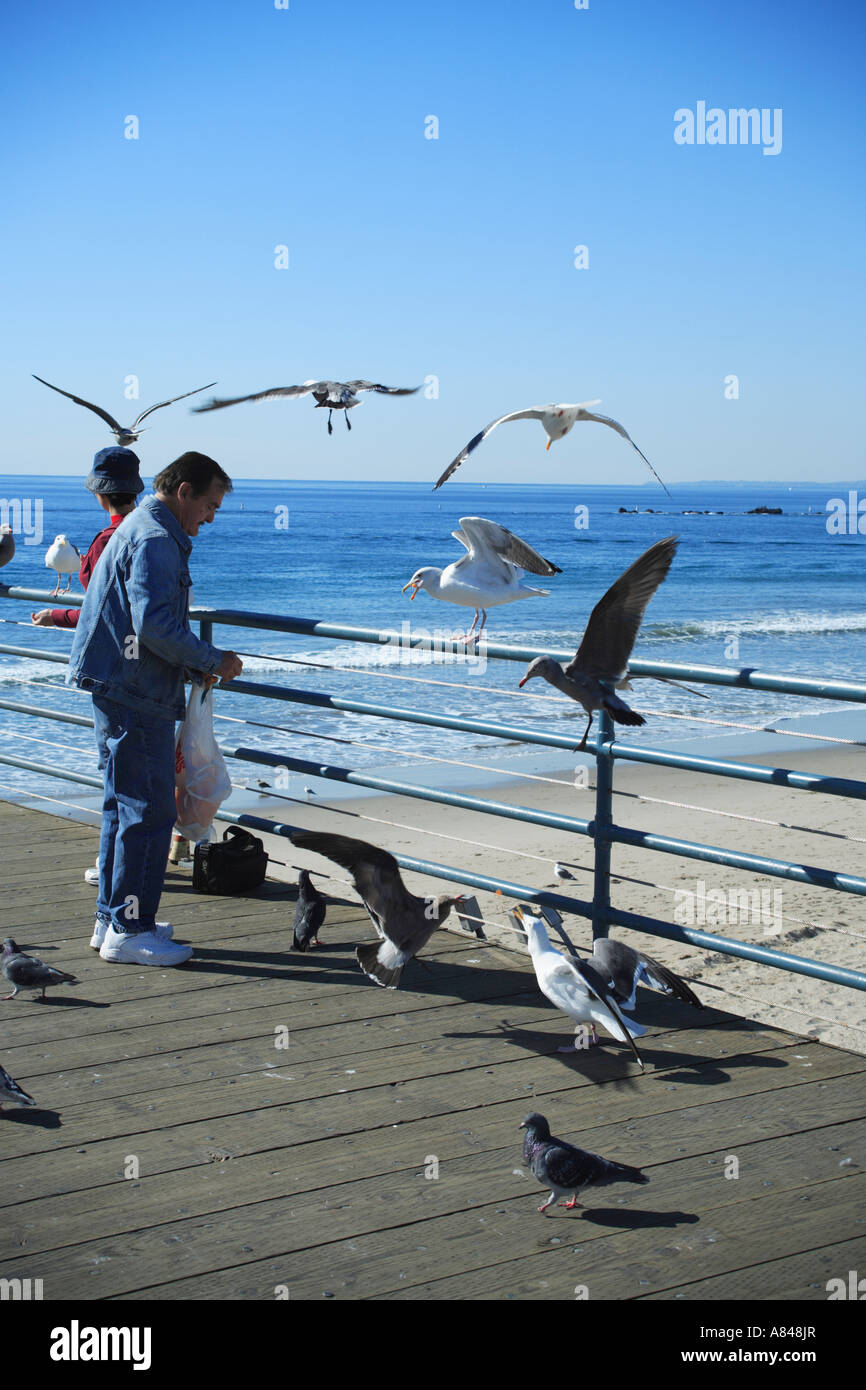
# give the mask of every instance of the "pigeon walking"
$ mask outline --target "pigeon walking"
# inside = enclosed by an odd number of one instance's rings
[[[209,403],[192,408],[195,413],[207,412],[247,402],[283,398],[295,398],[313,394],[317,408],[325,408],[329,411],[327,427],[329,435],[333,433],[332,414],[334,410],[342,410],[346,412],[360,404],[359,392],[368,391],[395,396],[403,396],[416,393],[421,388],[396,388],[359,379],[347,383],[309,380],[303,384],[270,389],[239,398],[223,399],[213,399]],[[347,429],[352,429],[347,412],[345,418]]]
[[[45,1000],[45,989],[50,986],[78,983],[76,977],[46,964],[37,958],[28,955],[20,950],[15,941],[8,937],[3,941],[2,958],[2,970],[5,977],[13,987],[13,993],[0,997],[4,1000],[14,998],[21,989],[42,989],[41,999]]]
[[[396,859],[388,852],[365,842],[340,835],[305,830],[292,832],[289,837],[294,845],[320,854],[350,871],[355,889],[359,894],[380,938],[381,942],[357,947],[356,958],[363,971],[384,988],[398,988],[404,966],[421,950],[435,930],[445,921],[454,905],[462,900],[462,896],[417,897],[409,892],[403,883]]]
[[[595,710],[603,707],[617,723],[635,726],[644,725],[645,718],[631,709],[615,692],[614,687],[626,677],[629,659],[648,603],[667,575],[676,551],[677,537],[668,537],[654,544],[623,573],[594,607],[577,653],[565,668],[552,658],[540,657],[531,662],[519,684],[521,688],[533,677],[541,677],[581,705],[590,718],[577,751],[584,751]]]
[[[318,932],[324,921],[326,909],[326,899],[316,888],[312,882],[309,871],[302,869],[299,874],[298,895],[293,922],[293,944],[295,949],[305,953],[310,946],[319,946]]]
[[[594,941],[591,963],[602,977],[620,1008],[631,1012],[635,1009],[637,984],[643,984],[668,996],[674,996],[699,1009],[705,1007],[684,980],[659,962],[621,942],[607,938],[599,938]]]
[[[35,1100],[19,1086],[9,1074],[0,1065],[0,1112],[4,1103],[16,1105],[23,1107],[36,1105]]]
[[[575,960],[562,954],[551,945],[543,921],[524,912],[518,907],[513,910],[526,929],[531,958],[539,987],[548,999],[580,1026],[576,1033],[581,1039],[571,1046],[557,1049],[563,1052],[580,1050],[598,1042],[596,1027],[601,1025],[612,1037],[628,1044],[643,1072],[643,1063],[632,1038],[646,1034],[646,1029],[633,1021],[625,1022],[610,986],[591,961]]]
[[[87,401],[57,387],[33,374],[36,379],[53,390],[95,413],[108,424],[119,445],[125,448],[136,442],[143,431],[141,427],[142,421],[155,411],[165,407],[216,384],[215,381],[204,386],[157,404],[140,413],[130,427],[123,427],[105,410]]]
[[[558,1203],[570,1210],[581,1205],[577,1200],[578,1193],[589,1187],[600,1187],[619,1182],[646,1184],[651,1180],[637,1168],[621,1164],[575,1146],[551,1134],[546,1117],[533,1112],[525,1118],[519,1127],[526,1130],[523,1154],[524,1161],[541,1184],[550,1188],[550,1197],[538,1210],[543,1213],[561,1197],[571,1194],[571,1201]]]

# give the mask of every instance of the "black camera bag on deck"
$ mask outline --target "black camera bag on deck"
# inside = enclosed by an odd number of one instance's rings
[[[224,833],[223,841],[196,844],[194,854],[193,889],[204,893],[227,895],[245,893],[258,887],[265,879],[268,861],[262,841],[238,826],[231,826]]]

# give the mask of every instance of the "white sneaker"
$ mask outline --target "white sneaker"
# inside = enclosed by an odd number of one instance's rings
[[[156,931],[133,934],[124,934],[116,931],[112,925],[108,925],[99,956],[108,962],[125,963],[162,967],[179,965],[189,960],[193,953],[193,947],[180,945],[159,935]]]
[[[87,883],[98,886],[99,882],[99,867],[98,866],[87,869],[84,874],[84,878]]]
[[[94,923],[94,928],[90,943],[92,949],[99,950],[103,944],[109,924],[101,921],[98,916]],[[170,940],[173,936],[173,928],[170,923],[156,921],[155,926],[156,935],[165,940]]]

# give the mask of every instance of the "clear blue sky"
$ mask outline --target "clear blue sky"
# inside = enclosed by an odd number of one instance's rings
[[[31,371],[104,406],[127,424],[143,406],[217,378],[216,394],[232,396],[316,377],[363,377],[408,386],[437,375],[440,399],[365,397],[348,435],[339,416],[331,439],[311,400],[250,405],[196,417],[185,402],[155,416],[139,447],[145,477],[188,447],[212,454],[236,477],[433,480],[473,433],[499,414],[537,404],[602,398],[601,409],[623,423],[666,480],[859,478],[866,474],[863,451],[864,7],[853,0],[704,3],[547,0],[418,3],[297,0],[281,11],[269,0],[89,0],[84,6],[48,0],[6,8],[2,20],[3,355],[1,472],[82,473],[111,435],[96,418],[32,381]],[[608,429],[584,423],[545,454],[542,427],[530,421],[499,429],[458,473],[468,480],[645,482],[641,459]],[[773,157],[757,146],[675,144],[674,111],[706,106],[783,109],[782,151]],[[123,399],[126,375],[139,376],[140,402]],[[589,247],[589,269],[573,268],[575,245]],[[274,269],[276,245],[289,246],[289,270]],[[140,139],[123,138],[126,116],[138,116]],[[424,139],[426,116],[439,118],[439,140]],[[724,399],[728,375],[739,377],[739,400]]]

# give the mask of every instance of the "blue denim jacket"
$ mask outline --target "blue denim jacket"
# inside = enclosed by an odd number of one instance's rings
[[[121,524],[100,557],[84,599],[71,650],[67,682],[150,715],[171,719],[184,718],[184,667],[210,674],[219,666],[224,652],[196,638],[190,629],[188,615],[191,583],[187,560],[193,544],[169,509],[151,494]]]

